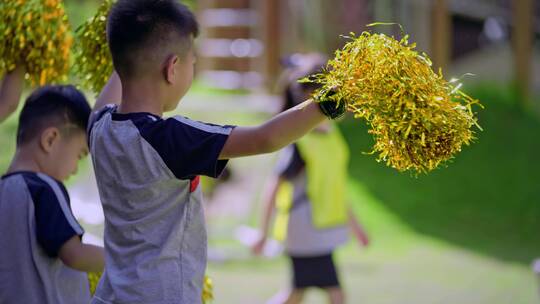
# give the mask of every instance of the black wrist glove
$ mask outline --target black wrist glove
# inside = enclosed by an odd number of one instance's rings
[[[339,118],[343,116],[347,109],[346,102],[343,100],[337,100],[334,95],[336,94],[335,90],[332,89],[328,90],[322,90],[316,97],[320,109],[322,113],[330,119],[334,120]]]

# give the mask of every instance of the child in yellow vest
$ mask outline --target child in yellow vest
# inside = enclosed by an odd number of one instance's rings
[[[322,288],[328,293],[330,303],[344,303],[344,293],[340,285],[332,254],[335,248],[347,241],[350,227],[361,244],[367,246],[368,238],[345,202],[345,192],[349,152],[346,142],[335,125],[329,123],[316,129],[302,139],[282,151],[273,178],[268,184],[260,238],[253,248],[254,254],[261,254],[267,238],[273,211],[277,210],[274,228],[274,236],[279,240],[284,240],[286,251],[291,260],[293,279],[292,289],[275,296],[269,303],[301,303],[306,289],[312,287]],[[291,72],[284,94],[284,111],[309,97],[315,88],[313,85],[297,83],[297,79],[316,72],[324,63],[324,59],[317,55],[296,56],[300,62]]]

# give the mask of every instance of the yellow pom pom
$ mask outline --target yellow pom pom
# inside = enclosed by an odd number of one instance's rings
[[[98,9],[97,13],[90,19],[80,26],[76,31],[76,50],[75,71],[81,80],[83,86],[97,93],[99,93],[106,83],[113,70],[113,65],[106,37],[106,23],[108,14],[115,0],[104,0]]]
[[[354,114],[355,118],[364,118],[371,128],[369,132],[374,136],[375,144],[371,153],[378,154],[378,160],[400,171],[412,170],[417,173],[426,173],[436,168],[460,151],[463,145],[469,145],[474,138],[473,124],[480,128],[470,106],[479,102],[461,91],[455,81],[446,82],[441,73],[435,73],[431,67],[431,62],[427,55],[416,51],[415,44],[409,44],[407,35],[399,41],[383,34],[374,34],[367,31],[356,37],[353,33],[350,41],[340,50],[336,51],[335,58],[329,61],[323,73],[311,76],[300,81],[318,83],[323,86],[313,96],[322,96],[327,90],[337,93],[328,98],[337,102],[346,101],[348,110]]]
[[[88,273],[88,277],[90,288],[90,292],[92,295],[95,294],[96,289],[102,274],[103,273]]]
[[[69,25],[62,2],[58,0],[27,0],[25,1],[4,1],[0,6],[0,33],[4,33],[0,46],[0,71],[5,72],[13,69],[18,65],[23,65],[27,72],[27,79],[34,85],[66,81],[69,68],[69,51],[72,45],[72,41],[69,31]]]
[[[203,284],[202,295],[202,302],[206,304],[210,303],[214,298],[213,297],[213,285],[212,281],[209,277],[205,275]],[[95,294],[96,289],[102,274],[103,273],[88,273],[88,278],[90,287],[90,291],[92,295]]]
[[[204,304],[208,304],[209,303],[214,299],[213,294],[213,284],[211,279],[206,274],[205,276],[203,286],[202,297],[202,301]]]

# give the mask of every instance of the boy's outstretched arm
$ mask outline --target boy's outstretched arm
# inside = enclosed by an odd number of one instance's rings
[[[22,93],[24,83],[24,79],[25,69],[21,66],[17,66],[13,71],[6,73],[0,87],[0,122],[4,121],[10,115],[15,112],[18,106]]]
[[[258,241],[254,244],[252,248],[252,252],[257,255],[261,255],[263,251],[268,235],[271,219],[275,209],[276,201],[276,197],[280,186],[283,181],[282,179],[276,176],[271,179],[267,185],[263,197],[263,211],[261,219],[261,226],[260,231],[261,233]]]
[[[325,120],[326,116],[321,111],[319,105],[315,102],[309,100],[274,117],[261,125],[254,127],[237,127],[231,133],[220,155],[219,159],[227,159],[274,152],[284,147],[300,138],[311,130],[320,123]]]
[[[95,111],[99,110],[108,104],[120,104],[122,97],[122,88],[120,79],[116,71],[113,71],[107,83],[100,93],[97,99],[93,109]]]
[[[79,236],[74,236],[66,242],[60,249],[59,256],[63,263],[69,267],[84,272],[101,272],[104,268],[104,251],[102,247],[82,243]]]

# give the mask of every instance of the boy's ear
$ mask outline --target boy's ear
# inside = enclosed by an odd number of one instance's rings
[[[53,148],[56,142],[60,140],[60,132],[58,128],[54,127],[49,127],[42,132],[40,138],[40,147],[47,153],[49,153]]]
[[[175,69],[177,64],[179,64],[179,60],[180,60],[178,56],[173,54],[169,56],[165,62],[164,71],[163,69],[165,80],[168,84],[171,84],[175,82],[178,75],[176,75],[176,71]]]

